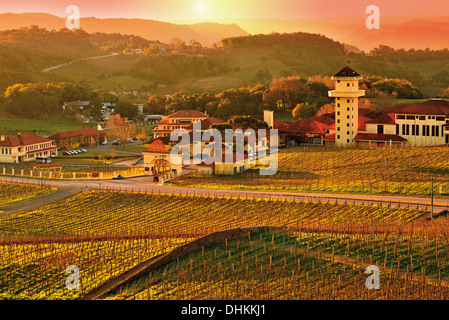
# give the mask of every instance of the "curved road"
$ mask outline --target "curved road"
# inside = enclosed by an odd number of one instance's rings
[[[101,56],[91,57],[85,58],[78,60],[73,61],[55,66],[47,68],[41,71],[44,73],[46,73],[53,70],[69,65],[80,62],[90,60],[100,59],[110,57],[119,55],[119,53],[110,53],[112,54]]]
[[[314,201],[362,204],[369,204],[385,206],[418,208],[431,211],[431,199],[427,198],[385,195],[318,193],[264,192],[257,191],[229,190],[190,188],[157,185],[152,182],[152,177],[148,176],[146,177],[139,177],[129,178],[122,180],[96,180],[74,181],[66,180],[62,181],[56,180],[44,180],[44,184],[58,189],[58,191],[52,194],[47,196],[18,203],[3,207],[0,207],[0,211],[4,211],[2,215],[10,214],[19,211],[46,204],[82,191],[95,189],[106,190],[128,191],[173,194],[214,196],[219,197],[249,198],[280,199]],[[19,178],[0,178],[0,181],[21,183],[40,184],[39,179]],[[449,199],[436,199],[434,201],[434,212],[438,212],[449,208]]]

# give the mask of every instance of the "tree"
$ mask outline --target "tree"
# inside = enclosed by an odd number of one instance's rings
[[[296,119],[308,119],[313,117],[316,116],[318,109],[316,105],[317,104],[310,104],[304,103],[306,104],[298,104],[294,109],[292,112],[292,116]]]
[[[116,114],[110,116],[108,120],[107,127],[108,128],[107,133],[107,137],[114,137],[120,141],[123,146],[123,149],[125,149],[126,140],[134,136],[136,132],[135,124],[128,121],[127,117],[122,118],[120,114]]]
[[[333,113],[335,112],[335,105],[331,104],[325,104],[325,105],[321,107],[318,111],[316,115],[319,116],[326,114]]]
[[[254,77],[254,82],[256,83],[260,83],[265,85],[270,83],[273,78],[273,77],[267,68],[258,68]]]
[[[134,119],[138,116],[138,112],[137,107],[132,104],[131,102],[127,101],[121,101],[119,102],[118,102],[115,108],[115,112],[126,118],[130,119]]]

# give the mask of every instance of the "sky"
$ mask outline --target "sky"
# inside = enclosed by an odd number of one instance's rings
[[[340,17],[357,17],[366,16],[365,10],[370,5],[378,5],[382,16],[438,15],[449,15],[449,5],[448,0],[312,0],[1,0],[0,7],[0,13],[11,12],[15,13],[32,12],[43,12],[63,17],[67,16],[65,12],[68,5],[77,5],[80,9],[81,17],[115,18],[119,17],[151,19],[162,21],[195,20],[226,18],[291,19],[295,18],[302,19],[309,18],[314,19]]]

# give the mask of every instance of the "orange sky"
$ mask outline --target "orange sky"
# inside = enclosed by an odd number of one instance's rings
[[[65,17],[65,8],[69,5],[78,5],[82,16],[95,16],[100,18],[115,17],[144,18],[165,21],[225,18],[314,18],[366,16],[365,9],[368,5],[378,5],[381,10],[381,15],[388,16],[431,15],[449,15],[449,5],[448,0],[343,0],[213,0],[81,0],[20,0],[6,1],[2,0],[0,6],[0,12],[43,12]]]

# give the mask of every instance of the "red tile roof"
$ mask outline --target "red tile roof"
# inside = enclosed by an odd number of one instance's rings
[[[445,115],[445,116],[449,115],[449,102],[444,100],[435,99],[431,99],[423,103],[417,104],[405,104],[392,107],[381,110],[385,113],[406,114],[415,114],[436,115]]]
[[[47,138],[28,133],[22,133],[24,134],[20,134],[12,136],[7,136],[4,141],[0,141],[0,146],[3,147],[15,147],[28,145],[32,145],[40,143],[44,143],[53,142],[54,140]]]
[[[148,148],[149,153],[150,152],[161,153],[169,153],[169,150],[168,152],[167,148],[161,140],[157,139],[153,141]]]
[[[195,110],[180,110],[168,116],[167,118],[206,118],[209,117],[205,114],[199,111]]]
[[[372,120],[366,121],[366,123],[381,124],[395,124],[395,114],[393,113],[384,113],[373,119]]]
[[[397,135],[387,134],[380,134],[362,133],[358,133],[355,138],[355,140],[363,140],[382,141],[395,141],[404,142],[408,140],[404,138]]]

